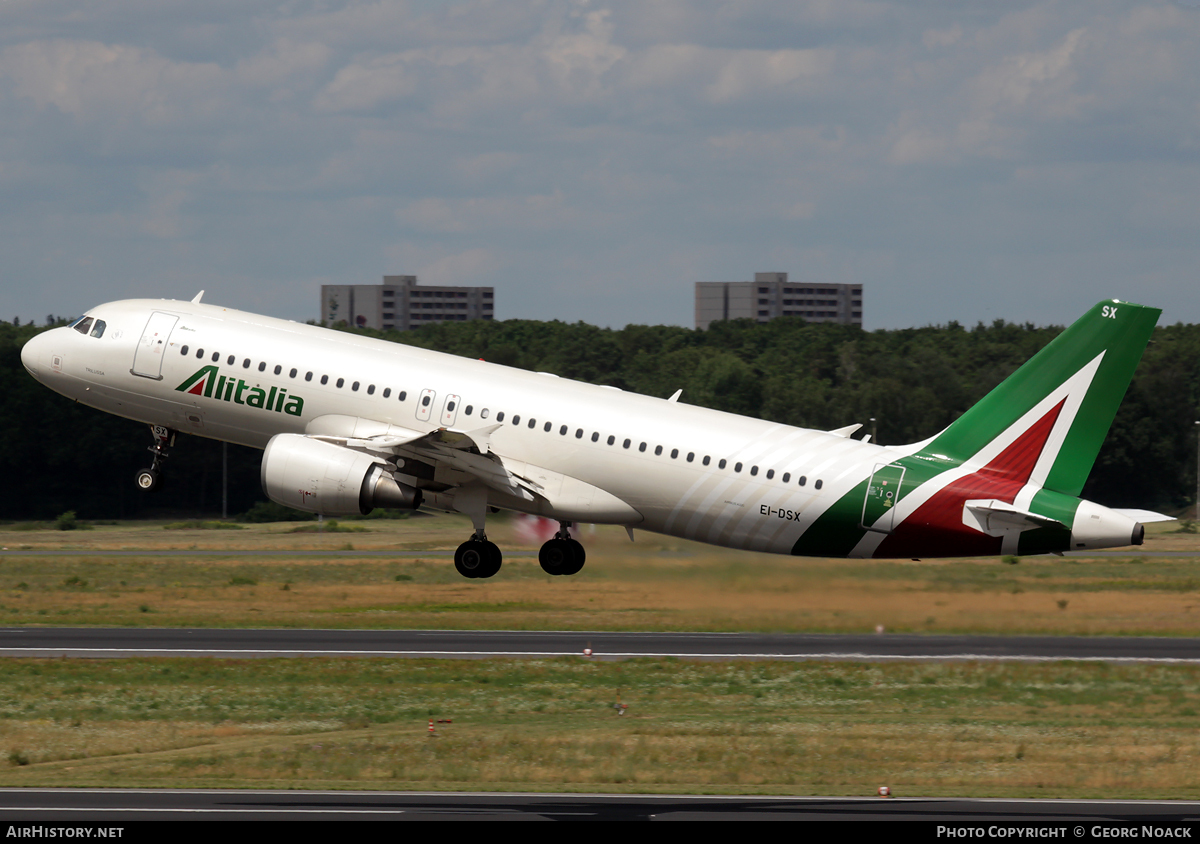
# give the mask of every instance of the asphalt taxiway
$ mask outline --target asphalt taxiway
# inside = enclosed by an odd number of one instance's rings
[[[985,823],[1007,828],[1062,826],[1062,838],[1118,837],[1099,831],[1132,824],[1164,830],[1193,827],[1200,819],[1200,803],[1189,801],[1060,800],[929,798],[733,796],[431,792],[291,791],[135,789],[0,789],[0,820],[8,824],[52,821],[67,827],[81,822],[119,824],[152,821],[223,821],[536,820],[569,821],[594,820],[659,821],[682,820],[913,821],[950,826]],[[1027,837],[1012,832],[998,837]]]
[[[131,628],[18,628],[0,628],[0,656],[107,658],[136,657],[236,657],[251,658],[327,656],[445,658],[546,658],[590,655],[592,659],[625,659],[643,657],[694,659],[819,660],[897,661],[902,660],[1047,661],[1073,660],[1136,663],[1200,663],[1200,639],[1157,637],[1091,637],[877,634],[798,634],[546,631],[356,630]]]

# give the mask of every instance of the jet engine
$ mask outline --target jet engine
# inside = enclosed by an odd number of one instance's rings
[[[379,458],[330,443],[297,434],[279,434],[270,440],[264,452],[261,467],[261,481],[264,492],[272,501],[298,510],[333,516],[368,514],[374,507],[389,507],[401,509],[416,509],[422,502],[421,490],[396,481],[386,470],[386,464]]]

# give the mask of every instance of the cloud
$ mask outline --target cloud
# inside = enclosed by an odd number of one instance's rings
[[[561,193],[543,195],[449,199],[437,197],[422,198],[396,211],[396,219],[402,226],[428,232],[461,233],[469,232],[482,233],[493,231],[518,229],[526,230],[573,228],[578,225],[580,215],[566,203]]]
[[[32,100],[40,108],[53,107],[80,120],[88,122],[136,119],[145,123],[160,124],[185,118],[196,119],[204,113],[211,114],[215,101],[213,95],[222,83],[222,70],[213,63],[172,63],[151,50],[129,45],[112,45],[89,41],[50,40],[34,42],[7,47],[0,54],[0,76],[7,81],[13,94]]]
[[[205,286],[232,305],[275,301],[285,317],[312,317],[314,285],[413,272],[457,283],[495,283],[506,314],[620,322],[690,321],[690,284],[700,278],[744,278],[765,268],[867,285],[869,326],[994,316],[996,285],[1030,313],[1065,323],[1075,314],[1051,312],[1103,285],[1108,296],[1143,254],[1180,318],[1200,319],[1186,265],[1200,236],[1190,197],[1200,139],[1200,14],[1181,5],[1147,0],[1021,0],[993,5],[881,0],[657,0],[467,0],[445,3],[350,0],[278,5],[135,0],[5,3],[0,16],[0,252],[15,308],[33,314],[66,309],[42,291],[87,267],[91,295]]]

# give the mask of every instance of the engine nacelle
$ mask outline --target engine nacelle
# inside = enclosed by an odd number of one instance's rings
[[[422,502],[422,490],[398,482],[388,474],[382,461],[364,453],[298,434],[279,434],[270,440],[264,452],[261,467],[261,481],[264,492],[274,502],[299,510],[330,516],[365,515],[378,506],[415,510]]]

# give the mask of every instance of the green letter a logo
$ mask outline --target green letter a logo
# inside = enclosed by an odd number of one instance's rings
[[[196,395],[202,395],[206,397],[211,397],[218,370],[218,366],[209,365],[203,367],[178,386],[174,390]]]

